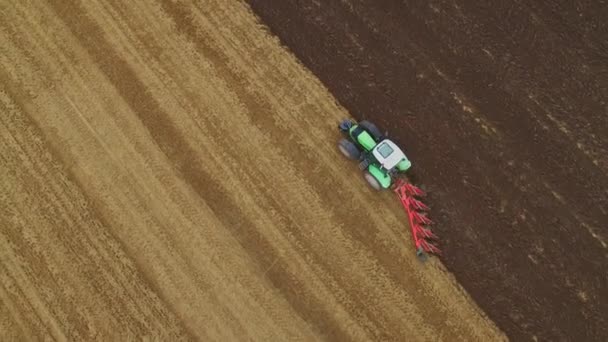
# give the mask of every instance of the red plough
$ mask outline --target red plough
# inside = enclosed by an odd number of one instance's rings
[[[425,196],[425,193],[419,188],[402,180],[397,180],[395,184],[394,190],[397,194],[408,216],[410,226],[414,242],[417,249],[417,255],[424,260],[427,254],[432,254],[441,255],[441,251],[431,242],[439,238],[428,228],[424,226],[432,225],[432,221],[422,212],[430,210],[428,206],[421,202],[418,198]]]

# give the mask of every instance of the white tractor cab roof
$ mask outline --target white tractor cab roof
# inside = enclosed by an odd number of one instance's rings
[[[385,170],[390,170],[397,166],[403,159],[407,160],[405,155],[396,144],[389,140],[385,139],[376,145],[373,150],[373,155],[376,159],[382,166]]]

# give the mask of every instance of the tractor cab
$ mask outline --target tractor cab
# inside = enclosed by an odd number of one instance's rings
[[[396,168],[400,171],[406,171],[411,166],[411,162],[407,158],[405,155],[397,145],[388,139],[384,139],[373,148],[372,152],[374,157],[378,162],[382,168],[388,171],[392,171]]]

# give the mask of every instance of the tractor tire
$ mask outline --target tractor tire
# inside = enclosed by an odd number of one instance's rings
[[[380,183],[372,174],[367,171],[364,172],[364,177],[369,185],[375,190],[379,191],[383,189]]]
[[[374,140],[378,142],[383,139],[383,135],[376,125],[366,120],[362,120],[358,125],[365,129],[374,139]]]
[[[342,154],[349,159],[353,160],[357,160],[360,159],[361,153],[354,143],[347,139],[343,139],[339,142],[338,147]]]

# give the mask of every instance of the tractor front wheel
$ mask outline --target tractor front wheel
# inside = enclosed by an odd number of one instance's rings
[[[376,125],[366,120],[364,120],[359,123],[359,126],[363,127],[368,133],[372,135],[372,136],[377,142],[381,141],[383,136],[381,132],[377,127]]]
[[[364,173],[364,177],[368,183],[373,189],[378,191],[382,190],[382,187],[380,183],[370,172],[366,171]]]
[[[354,143],[347,139],[343,139],[339,142],[338,147],[342,154],[346,157],[353,160],[357,160],[361,157],[361,153]]]

